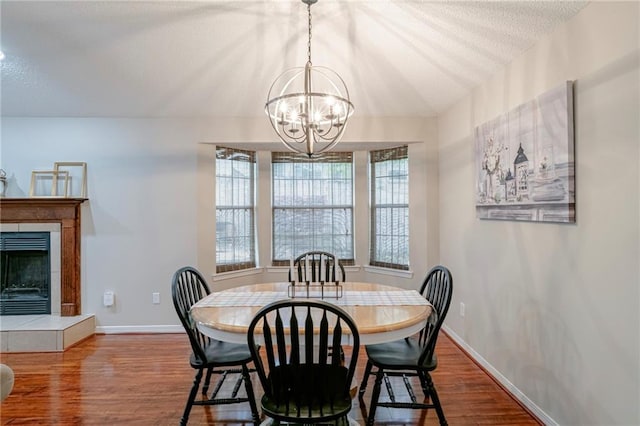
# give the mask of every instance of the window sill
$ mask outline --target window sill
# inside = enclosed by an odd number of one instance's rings
[[[245,269],[236,271],[232,271],[221,273],[217,273],[212,275],[212,281],[221,281],[238,277],[254,275],[262,273],[264,268],[257,267],[255,268]]]
[[[386,268],[377,267],[373,266],[364,266],[364,271],[367,272],[377,274],[386,275],[404,278],[409,279],[413,278],[414,274],[412,270],[407,270],[409,271]]]
[[[265,269],[267,273],[279,273],[286,272],[289,270],[289,266],[267,266]]]

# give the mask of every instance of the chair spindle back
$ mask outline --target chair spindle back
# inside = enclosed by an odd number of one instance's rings
[[[291,281],[295,279],[298,282],[305,282],[307,281],[315,283],[324,282],[344,282],[346,279],[344,267],[340,261],[334,254],[323,251],[309,251],[298,256],[294,261],[294,268],[296,276],[292,278],[290,270],[288,280]],[[306,262],[309,261],[309,276],[307,276],[307,269]],[[324,269],[320,266],[324,263]]]

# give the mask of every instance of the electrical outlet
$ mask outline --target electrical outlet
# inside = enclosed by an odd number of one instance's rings
[[[155,292],[153,293],[152,294],[152,303],[155,304],[160,304],[160,294],[159,292]]]
[[[105,291],[103,295],[103,305],[106,307],[110,307],[114,305],[114,299],[115,297],[113,291]]]
[[[464,317],[465,315],[465,304],[462,302],[460,302],[459,313],[461,317]]]

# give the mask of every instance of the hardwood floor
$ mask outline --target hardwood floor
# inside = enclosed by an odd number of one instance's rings
[[[187,362],[190,351],[186,336],[179,334],[152,334],[148,335],[96,335],[62,353],[0,353],[0,361],[13,367],[15,375],[15,385],[12,393],[0,406],[0,418],[3,425],[178,425],[195,374]],[[462,352],[446,335],[441,334],[437,349],[439,367],[432,375],[441,399],[449,425],[536,425],[541,424],[530,415]],[[189,420],[189,425],[251,425],[248,403],[215,407],[193,407]],[[380,408],[376,416],[376,424],[389,426],[438,425],[435,411],[404,410]],[[372,377],[362,404],[355,397],[352,417],[362,425],[365,417],[372,386]],[[363,350],[358,363],[357,380],[362,377],[366,356]],[[261,393],[260,385],[254,377],[254,388],[259,399]]]

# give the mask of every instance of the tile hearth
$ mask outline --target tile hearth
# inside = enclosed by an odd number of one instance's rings
[[[0,352],[61,352],[95,333],[95,315],[90,314],[75,316],[43,315],[16,315],[0,316]]]

